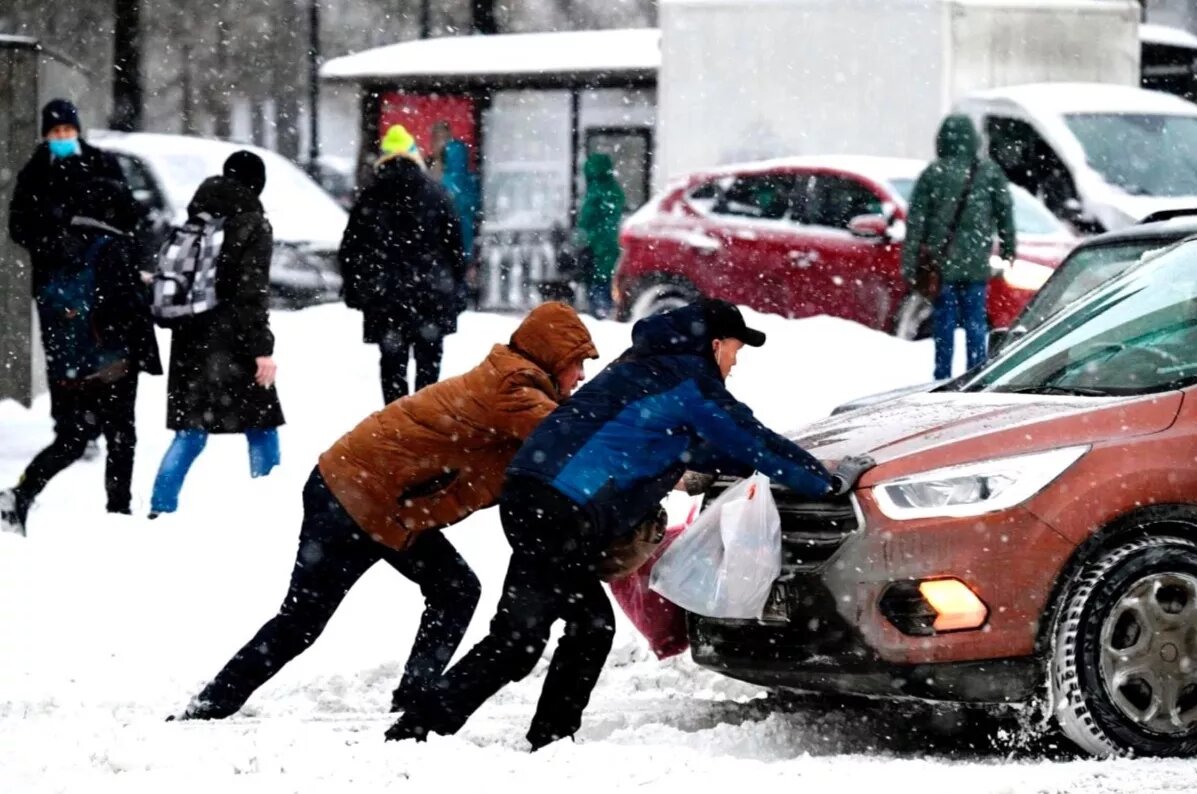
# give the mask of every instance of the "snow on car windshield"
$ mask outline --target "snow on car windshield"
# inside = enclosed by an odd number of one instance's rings
[[[1067,233],[1063,226],[1045,206],[1024,189],[1015,185],[1011,185],[1016,228],[1017,233],[1028,235],[1062,235]],[[915,183],[915,179],[891,179],[890,183],[893,188],[904,201],[909,203]]]
[[[1065,123],[1084,149],[1088,163],[1110,183],[1133,195],[1164,196],[1182,196],[1197,195],[1197,117],[1177,115],[1116,113],[1066,114]]]

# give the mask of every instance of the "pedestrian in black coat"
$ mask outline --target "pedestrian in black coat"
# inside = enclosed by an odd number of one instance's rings
[[[277,427],[285,422],[274,383],[276,369],[273,358],[274,337],[270,330],[268,311],[269,272],[273,249],[273,232],[259,200],[266,178],[264,162],[249,151],[240,151],[227,158],[222,175],[208,178],[200,186],[187,210],[194,221],[203,213],[224,220],[223,241],[217,261],[217,307],[180,323],[173,329],[168,384],[167,425],[177,435],[161,464],[154,488],[150,516],[177,510],[178,495],[189,468],[204,447],[209,433],[236,433],[248,436],[251,476],[265,476],[279,461]]]
[[[55,439],[33,459],[14,488],[0,495],[0,528],[23,535],[29,507],[53,477],[83,455],[88,441],[102,431],[107,441],[106,487],[108,512],[130,514],[131,486],[136,438],[134,416],[139,372],[162,374],[149,308],[147,289],[140,276],[138,246],[132,233],[133,219],[127,209],[132,199],[126,186],[117,180],[98,178],[82,184],[73,215],[54,246],[55,251],[43,258],[34,292],[47,364],[48,381],[55,408]]]
[[[413,140],[401,127],[391,127],[384,141],[384,155],[377,165],[375,178],[359,197],[351,213],[339,253],[346,305],[364,312],[364,342],[380,345],[380,366],[384,401],[389,403],[409,394],[407,371],[409,354],[416,358],[416,391],[438,381],[444,336],[456,332],[458,315],[464,310],[466,264],[459,222],[452,202],[445,190],[426,175]]]

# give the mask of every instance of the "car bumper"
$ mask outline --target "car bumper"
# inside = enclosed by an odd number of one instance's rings
[[[915,697],[977,703],[1016,703],[1028,700],[1044,682],[1038,644],[1040,622],[1047,611],[1054,580],[1075,547],[1030,512],[1016,508],[982,517],[894,522],[881,515],[868,488],[856,493],[856,520],[830,527],[828,508],[788,503],[785,491],[775,491],[782,520],[783,574],[777,582],[763,620],[726,620],[692,616],[689,623],[693,658],[698,664],[729,676],[765,686],[888,697]],[[982,625],[970,630],[914,633],[882,606],[887,594],[913,583],[948,577],[963,581],[988,609]]]

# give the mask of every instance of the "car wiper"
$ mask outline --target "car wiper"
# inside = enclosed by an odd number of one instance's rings
[[[1003,393],[1028,394],[1055,395],[1101,397],[1112,396],[1110,392],[1096,388],[1082,387],[1071,387],[1055,385],[1038,385],[1021,387],[1007,390],[1003,389]]]

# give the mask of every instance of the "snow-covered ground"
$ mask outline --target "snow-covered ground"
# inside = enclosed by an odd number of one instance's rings
[[[53,481],[30,515],[28,539],[0,535],[0,792],[358,792],[408,788],[415,791],[612,791],[645,787],[657,792],[794,791],[1043,792],[1188,791],[1197,786],[1197,768],[1191,762],[1059,760],[997,746],[971,750],[941,739],[928,752],[907,723],[879,713],[838,710],[774,712],[759,690],[697,669],[686,657],[658,663],[624,622],[577,739],[528,755],[523,739],[545,668],[487,704],[458,736],[417,743],[383,743],[387,705],[421,611],[417,589],[386,566],[375,567],[350,594],[318,642],[253,697],[241,716],[219,723],[164,723],[278,607],[292,564],[300,514],[300,489],[320,451],[380,403],[375,349],[361,344],[359,316],[337,305],[274,315],[282,402],[289,422],[282,432],[284,465],[266,480],[250,481],[242,438],[214,438],[186,484],[179,513],[156,521],[103,513],[102,461],[78,464]],[[752,317],[772,338],[762,350],[745,350],[730,385],[766,422],[782,430],[816,419],[845,399],[925,380],[932,364],[930,342],[904,343],[840,320]],[[484,593],[465,645],[479,639],[493,611],[508,552],[494,511],[487,510],[448,532],[483,580]],[[8,486],[52,433],[44,397],[28,411],[12,402],[0,403],[0,486]],[[135,497],[143,515],[155,467],[170,438],[163,428],[165,378],[142,378]],[[446,347],[445,374],[466,370],[513,330],[516,318],[468,313]],[[613,323],[591,323],[605,363],[627,346],[630,327]]]

